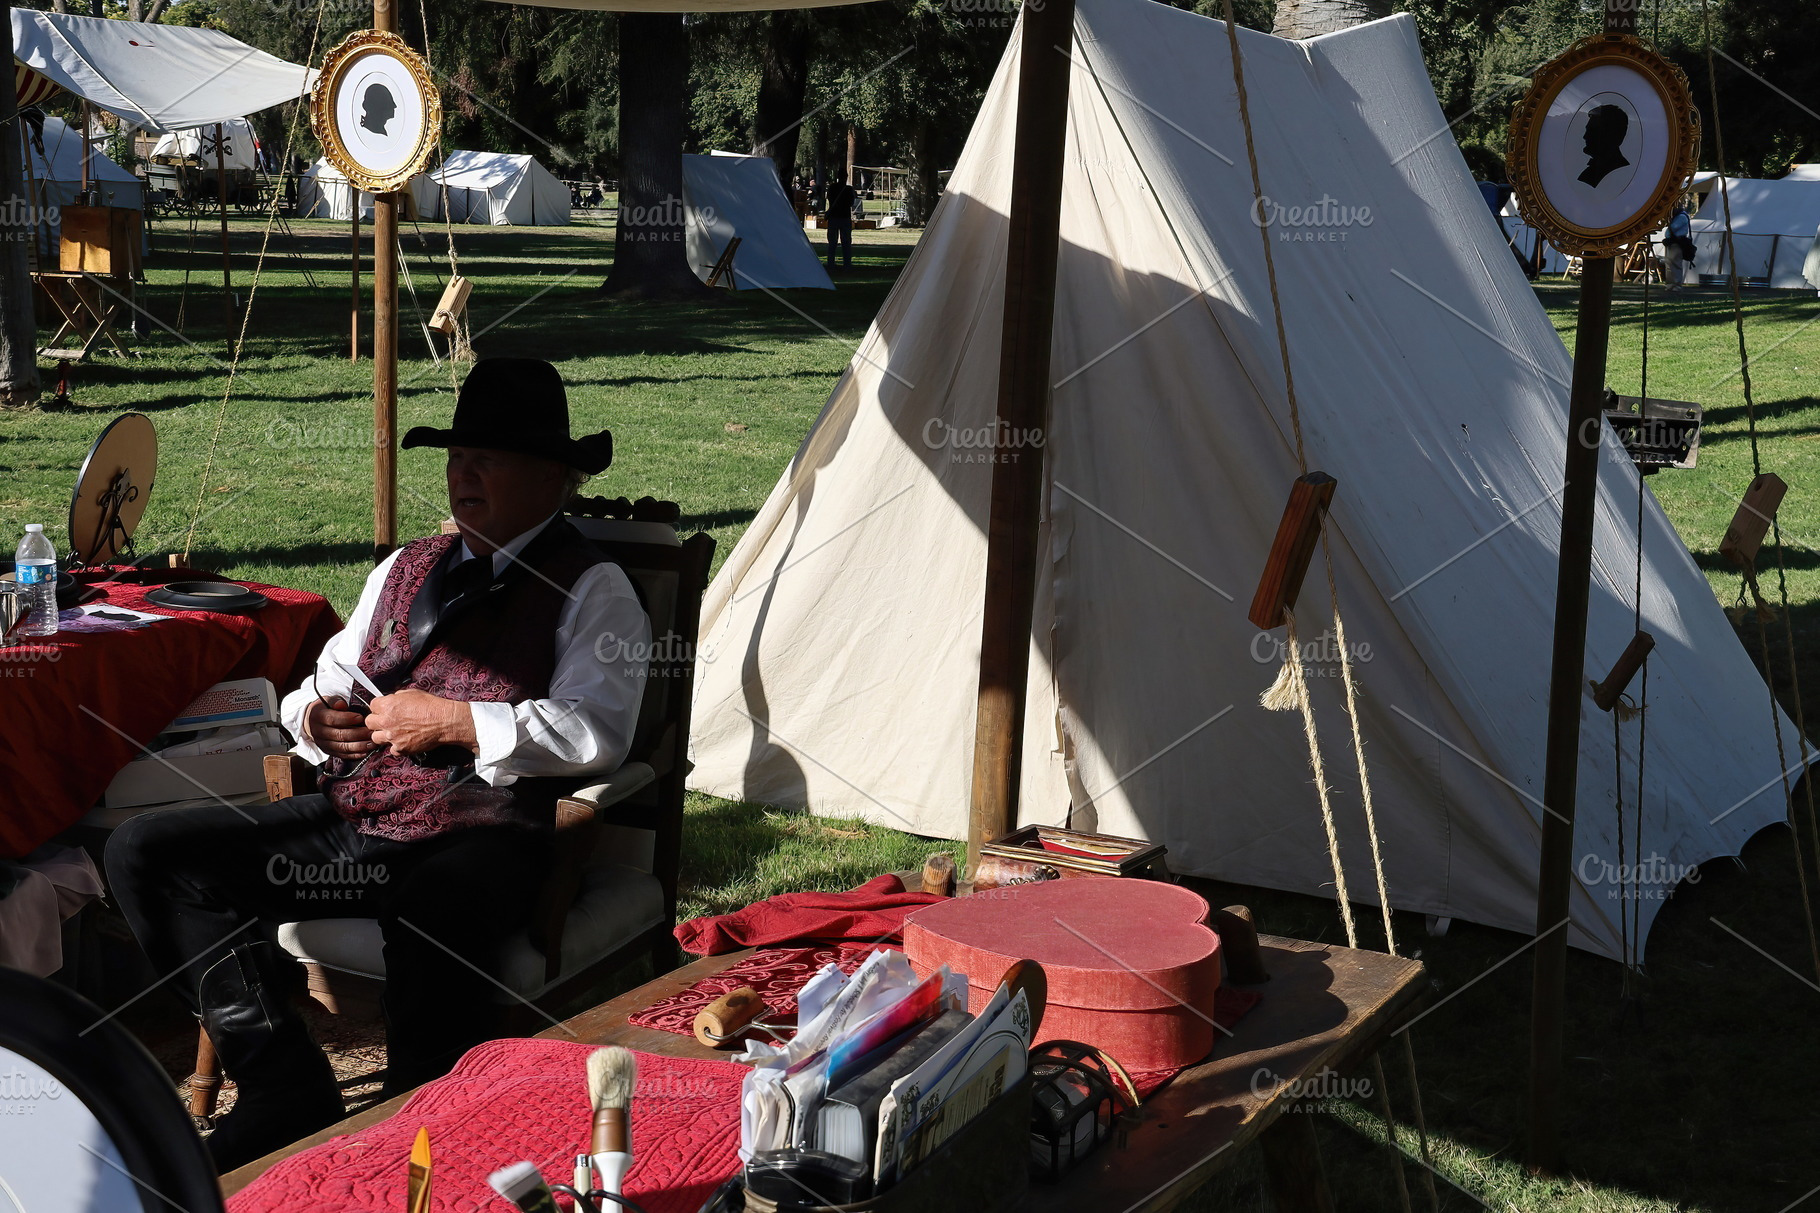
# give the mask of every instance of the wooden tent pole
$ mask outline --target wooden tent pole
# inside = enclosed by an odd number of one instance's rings
[[[223,306],[228,335],[228,345],[231,352],[236,339],[229,244],[227,180],[225,166],[225,135],[223,123],[216,123],[215,127],[218,195],[220,204],[220,237],[223,262]]]
[[[82,133],[81,158],[81,200],[84,205],[89,201],[87,196],[91,186],[90,143],[91,105],[85,98],[81,107]]]
[[[394,193],[374,195],[375,214],[373,223],[374,299],[373,334],[375,437],[374,561],[380,561],[396,547],[396,433],[398,316],[397,311],[397,218]],[[397,33],[397,20],[392,0],[374,0],[374,29]],[[356,216],[358,211],[358,190],[354,191]]]
[[[1556,1173],[1559,1169],[1566,974],[1581,717],[1586,691],[1584,666],[1603,403],[1615,261],[1609,257],[1585,257],[1582,263],[1566,452],[1544,774],[1542,836],[1538,884],[1533,985],[1526,1166],[1534,1173]],[[1628,34],[1635,32],[1635,0],[1605,0],[1605,32]]]
[[[968,849],[969,871],[976,869],[981,845],[1015,828],[1044,475],[1042,435],[1048,434],[1053,323],[1075,0],[1050,0],[1024,7],[998,395],[998,426],[994,450]]]

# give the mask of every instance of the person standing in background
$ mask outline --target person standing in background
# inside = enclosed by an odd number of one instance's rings
[[[830,269],[834,269],[837,247],[842,251],[844,268],[851,268],[852,254],[853,207],[858,193],[846,182],[844,174],[835,174],[827,188],[826,219],[828,227],[827,248],[827,264]]]

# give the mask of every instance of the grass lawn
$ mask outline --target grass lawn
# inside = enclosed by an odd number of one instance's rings
[[[1456,923],[1444,938],[1427,937],[1419,916],[1398,919],[1399,938],[1427,963],[1439,996],[1473,988],[1426,1019],[1414,1035],[1446,1209],[1782,1211],[1820,1184],[1820,1118],[1807,1094],[1820,1084],[1820,1053],[1811,1044],[1819,996],[1802,975],[1807,948],[1788,833],[1772,829],[1680,891],[1658,918],[1637,998],[1623,1001],[1617,966],[1576,953],[1570,957],[1568,1180],[1534,1181],[1520,1170],[1530,970],[1522,936]],[[153,416],[164,459],[139,541],[141,553],[185,550],[203,567],[322,592],[345,612],[371,564],[371,361],[349,362],[347,232],[341,224],[302,222],[273,244],[229,404],[223,412],[225,327],[214,233],[159,223],[141,304],[186,341],[155,327],[132,364],[106,357],[76,369],[72,410],[0,416],[0,535],[40,520],[60,539],[74,467],[105,419],[128,407]],[[588,491],[678,500],[689,526],[712,532],[724,558],[803,436],[912,247],[914,232],[859,231],[857,263],[832,292],[743,293],[688,307],[604,307],[593,296],[611,251],[611,230],[588,224],[562,230],[460,229],[461,269],[478,282],[470,313],[480,353],[547,356],[563,369],[577,430],[614,429],[619,462]],[[1657,476],[1652,485],[1727,604],[1738,590],[1715,548],[1752,471],[1728,297],[1699,291],[1651,304],[1651,394],[1705,403],[1709,425],[1697,471]],[[877,827],[692,796],[685,865],[686,913],[720,912],[784,889],[848,887],[882,870],[917,865],[932,844]],[[1783,516],[1794,632],[1808,705],[1819,704],[1820,510],[1807,490],[1820,481],[1819,330],[1813,296],[1756,294],[1747,306],[1763,463],[1793,486]],[[1350,1210],[1396,1209],[1374,1102],[1330,1107],[1317,1123],[1340,1206]],[[1255,889],[1205,885],[1215,904],[1250,903],[1266,931],[1338,942],[1343,937],[1330,901]],[[445,423],[453,402],[449,371],[431,364],[407,294],[399,424]],[[401,453],[401,534],[427,534],[446,513],[439,452]],[[1634,394],[1640,362],[1640,292],[1620,289],[1610,382]],[[1258,1164],[1245,1157],[1196,1198],[1195,1209],[1267,1209]],[[439,231],[405,231],[407,262],[426,313],[447,270]],[[251,285],[259,226],[234,222],[235,285]],[[1571,330],[1574,288],[1549,282],[1538,288],[1559,325]],[[1781,621],[1769,628],[1779,684],[1786,662]],[[1405,1116],[1410,1102],[1393,1051],[1391,1090]]]

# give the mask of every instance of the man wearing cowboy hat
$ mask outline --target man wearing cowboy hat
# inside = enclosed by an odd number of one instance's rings
[[[642,693],[646,666],[618,656],[648,652],[650,625],[628,578],[560,516],[575,487],[611,462],[611,433],[571,439],[565,392],[556,368],[537,359],[487,359],[476,364],[461,389],[451,429],[412,428],[402,446],[446,448],[449,503],[459,533],[411,541],[372,571],[345,629],[325,646],[312,681],[285,698],[282,715],[301,755],[321,765],[319,793],[249,808],[213,807],[141,815],[116,831],[106,855],[111,888],[149,958],[199,1014],[239,1095],[208,1142],[219,1167],[231,1169],[342,1117],[335,1076],[288,998],[290,963],[257,928],[311,918],[378,918],[385,940],[389,1091],[405,1090],[444,1073],[465,1049],[491,1035],[497,1014],[490,968],[500,945],[524,925],[547,864],[554,800],[627,759]]]

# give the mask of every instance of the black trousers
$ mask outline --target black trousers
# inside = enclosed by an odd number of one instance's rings
[[[111,838],[104,854],[110,890],[156,970],[199,1014],[198,981],[205,970],[237,946],[265,938],[282,922],[334,918],[377,918],[383,933],[389,1090],[418,1084],[445,1073],[465,1050],[495,1034],[502,1010],[494,980],[500,946],[527,922],[547,865],[550,836],[533,830],[493,826],[457,831],[419,842],[402,843],[360,834],[317,794],[247,808],[208,807],[147,813],[129,820]]]
[[[827,262],[830,267],[834,266],[837,250],[844,255],[845,264],[850,265],[853,247],[853,231],[850,219],[847,223],[830,223],[826,240],[827,250]]]

